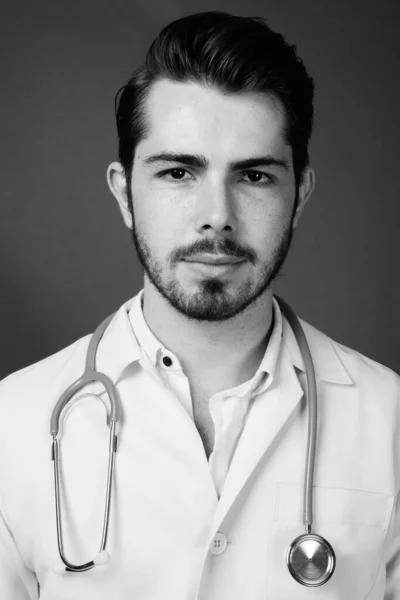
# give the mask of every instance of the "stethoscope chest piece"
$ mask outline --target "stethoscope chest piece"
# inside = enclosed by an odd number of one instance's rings
[[[297,582],[307,587],[317,587],[327,582],[334,572],[336,562],[334,550],[329,543],[322,537],[318,535],[310,533],[306,533],[296,538],[289,547],[286,558],[288,567],[291,574]]]

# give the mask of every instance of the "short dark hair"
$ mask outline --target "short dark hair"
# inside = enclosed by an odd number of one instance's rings
[[[227,93],[250,91],[273,93],[282,103],[285,110],[286,120],[285,136],[292,149],[296,186],[300,182],[302,174],[309,162],[308,145],[312,130],[314,86],[312,78],[308,74],[302,61],[297,55],[295,46],[288,44],[282,35],[271,30],[264,19],[235,16],[222,12],[202,12],[175,20],[164,28],[152,43],[147,53],[144,65],[138,68],[116,96],[116,116],[119,141],[119,159],[124,169],[127,181],[130,186],[132,169],[136,146],[146,134],[145,103],[153,83],[162,79],[181,82],[197,82],[216,87]]]

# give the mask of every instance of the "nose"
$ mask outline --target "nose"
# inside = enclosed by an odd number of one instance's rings
[[[235,212],[235,205],[233,196],[226,182],[222,181],[220,182],[214,182],[209,185],[205,186],[197,200],[196,209],[196,218],[195,225],[197,233],[232,233],[236,231],[237,227],[237,218]]]

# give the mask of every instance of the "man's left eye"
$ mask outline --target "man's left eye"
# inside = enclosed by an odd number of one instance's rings
[[[248,178],[244,180],[246,180],[251,182],[252,183],[266,183],[271,182],[271,178],[265,173],[257,171],[248,171],[243,174],[243,178]]]

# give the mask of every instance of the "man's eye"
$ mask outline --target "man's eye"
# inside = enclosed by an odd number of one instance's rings
[[[248,181],[252,183],[270,183],[272,178],[268,175],[262,172],[256,171],[248,171],[243,174],[245,181]]]
[[[179,168],[174,168],[172,169],[166,170],[159,174],[160,177],[174,180],[179,181],[179,180],[183,180],[188,173],[185,169]]]

